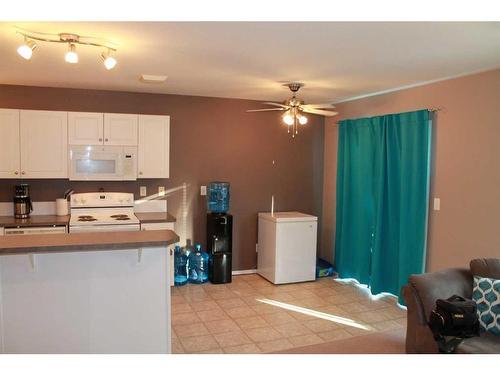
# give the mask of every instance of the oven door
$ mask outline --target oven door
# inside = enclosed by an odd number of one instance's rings
[[[70,146],[69,157],[70,161],[69,180],[85,180],[89,181],[96,180],[136,180],[136,147],[108,146],[74,146]]]

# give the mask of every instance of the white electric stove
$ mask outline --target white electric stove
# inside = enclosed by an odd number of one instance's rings
[[[95,193],[80,193],[71,195],[71,204],[69,228],[69,233],[98,232],[136,231],[140,231],[140,223],[134,213],[134,198],[132,193],[99,192]]]

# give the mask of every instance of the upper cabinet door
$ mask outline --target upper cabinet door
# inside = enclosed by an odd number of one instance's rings
[[[19,110],[11,109],[0,109],[0,178],[20,178],[20,158],[19,135]]]
[[[67,149],[67,112],[20,110],[20,133],[21,155],[21,178],[68,178],[67,163],[68,158]]]
[[[104,113],[104,145],[114,145],[137,146],[138,130],[138,115],[134,114],[118,114]]]
[[[138,157],[138,178],[169,178],[169,140],[170,116],[139,115],[139,134]]]
[[[76,145],[102,145],[104,141],[104,133],[103,126],[104,120],[103,113],[77,112],[68,112],[68,126],[69,144]]]

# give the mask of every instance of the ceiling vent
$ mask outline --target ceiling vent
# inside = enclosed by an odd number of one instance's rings
[[[167,80],[168,76],[162,75],[154,75],[142,74],[140,77],[140,81],[144,82],[145,83],[163,83]]]

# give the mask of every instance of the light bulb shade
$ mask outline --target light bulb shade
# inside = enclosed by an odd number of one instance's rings
[[[33,51],[36,47],[36,43],[33,43],[35,42],[29,40],[25,40],[25,43],[19,47],[18,47],[17,51],[20,56],[27,60],[31,59]]]
[[[293,125],[294,121],[294,119],[290,112],[291,111],[287,111],[283,116],[282,118],[284,123],[289,126]]]
[[[117,62],[117,60],[108,53],[109,54],[103,54],[105,53],[101,54],[101,55],[104,65],[107,70],[111,70],[112,69],[116,66]]]
[[[308,120],[307,117],[304,116],[299,114],[298,116],[298,120],[301,125],[303,125],[307,124]]]
[[[68,52],[66,52],[65,57],[65,61],[68,63],[74,64],[78,63],[78,56],[76,52],[75,51],[75,46],[74,44],[70,44],[70,47]]]

